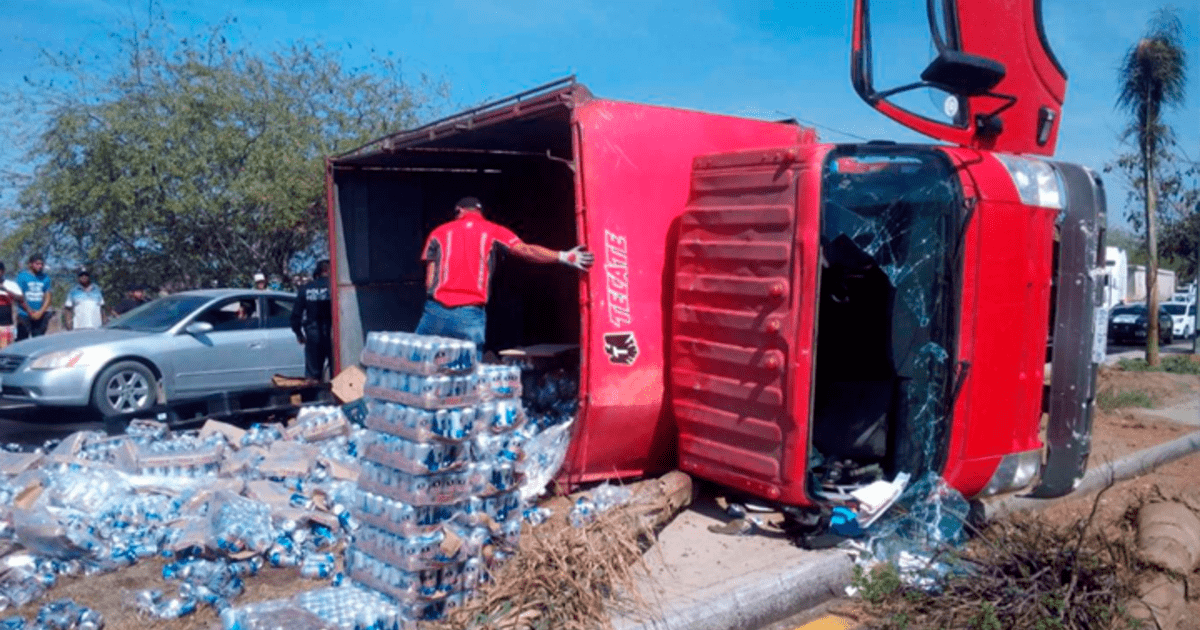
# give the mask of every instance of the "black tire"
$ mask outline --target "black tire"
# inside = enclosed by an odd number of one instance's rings
[[[143,411],[155,405],[157,397],[157,381],[152,371],[145,365],[136,361],[120,361],[109,366],[102,371],[93,384],[92,393],[92,405],[103,418]]]
[[[1173,329],[1168,329],[1164,335],[1163,344],[1168,346],[1174,342]]]

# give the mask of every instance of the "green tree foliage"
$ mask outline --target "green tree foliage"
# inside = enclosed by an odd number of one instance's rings
[[[239,35],[234,21],[226,21],[196,36],[179,37],[159,14],[146,28],[130,28],[112,36],[119,53],[115,67],[104,67],[100,56],[47,55],[50,79],[29,78],[8,112],[36,125],[36,132],[28,135],[28,160],[36,167],[22,191],[5,249],[44,249],[66,261],[91,263],[110,292],[134,281],[183,288],[248,282],[254,271],[285,274],[322,256],[327,244],[324,158],[353,148],[390,131],[410,126],[433,112],[446,99],[446,84],[423,77],[410,84],[395,59],[375,54],[365,67],[348,67],[342,54],[312,42],[295,42],[263,53],[234,43]]]
[[[1176,263],[1177,271],[1181,274],[1180,283],[1183,284],[1195,278],[1200,267],[1200,163],[1183,158],[1178,160],[1171,176],[1162,179],[1160,198],[1166,201],[1166,206],[1170,208],[1169,219],[1163,230],[1163,237],[1160,244],[1160,251]]]
[[[1183,46],[1182,25],[1177,13],[1170,9],[1161,9],[1152,20],[1146,34],[1127,53],[1118,74],[1120,87],[1117,105],[1128,112],[1132,119],[1130,133],[1137,141],[1139,165],[1142,175],[1145,225],[1149,258],[1147,277],[1147,298],[1149,313],[1157,313],[1156,279],[1158,270],[1157,223],[1157,189],[1153,181],[1157,172],[1155,160],[1172,134],[1161,116],[1163,109],[1180,106],[1184,100],[1186,80],[1186,59]],[[1148,317],[1146,360],[1152,365],[1158,365],[1158,317]]]
[[[1187,283],[1194,277],[1197,266],[1197,245],[1200,234],[1200,163],[1193,160],[1176,144],[1170,142],[1154,161],[1156,173],[1152,179],[1155,187],[1157,221],[1159,226],[1158,253],[1160,266],[1176,270],[1179,284]],[[1145,187],[1139,155],[1128,151],[1104,167],[1106,172],[1116,174],[1127,182],[1129,189],[1129,210],[1127,218],[1135,231],[1142,232],[1144,228],[1144,195]],[[1108,233],[1108,244],[1126,249],[1130,257],[1130,264],[1148,264],[1145,237],[1111,228]]]

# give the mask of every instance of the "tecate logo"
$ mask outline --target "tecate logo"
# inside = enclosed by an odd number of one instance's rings
[[[606,279],[606,296],[608,307],[608,317],[611,325],[618,328],[628,324],[632,321],[629,299],[629,284],[627,239],[605,229],[605,260],[604,267]]]

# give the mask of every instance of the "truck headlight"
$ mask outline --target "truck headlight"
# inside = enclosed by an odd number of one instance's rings
[[[996,471],[985,488],[981,491],[979,496],[989,496],[1019,490],[1029,485],[1041,469],[1042,459],[1042,450],[1036,450],[1008,454],[1003,457]]]
[[[1004,165],[1018,191],[1021,201],[1027,205],[1058,209],[1064,209],[1063,189],[1057,171],[1047,162],[1030,158],[1001,154],[996,154],[997,159]]]
[[[30,369],[47,370],[74,367],[86,366],[85,353],[83,350],[73,350],[52,352],[38,357],[31,362]]]

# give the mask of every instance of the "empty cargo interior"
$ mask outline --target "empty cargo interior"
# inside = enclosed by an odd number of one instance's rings
[[[340,157],[333,164],[336,188],[339,249],[339,310],[342,331],[360,327],[362,336],[376,330],[414,330],[421,315],[426,292],[422,248],[432,229],[455,217],[455,202],[466,195],[481,198],[486,218],[513,230],[523,241],[557,250],[573,248],[577,241],[570,109],[562,103],[529,113],[512,113],[495,120],[443,125],[426,134],[410,133],[367,154]],[[494,271],[488,308],[487,351],[546,343],[578,344],[580,325],[578,273],[561,265],[533,265],[510,255],[501,255]],[[342,360],[358,350],[342,348]]]
[[[822,249],[810,466],[815,482],[811,487],[828,496],[902,472],[917,475],[944,465],[953,392],[955,344],[957,333],[960,223],[963,206],[956,171],[943,155],[933,150],[906,148],[885,149],[846,147],[834,150],[825,163],[822,184],[821,245]]]

